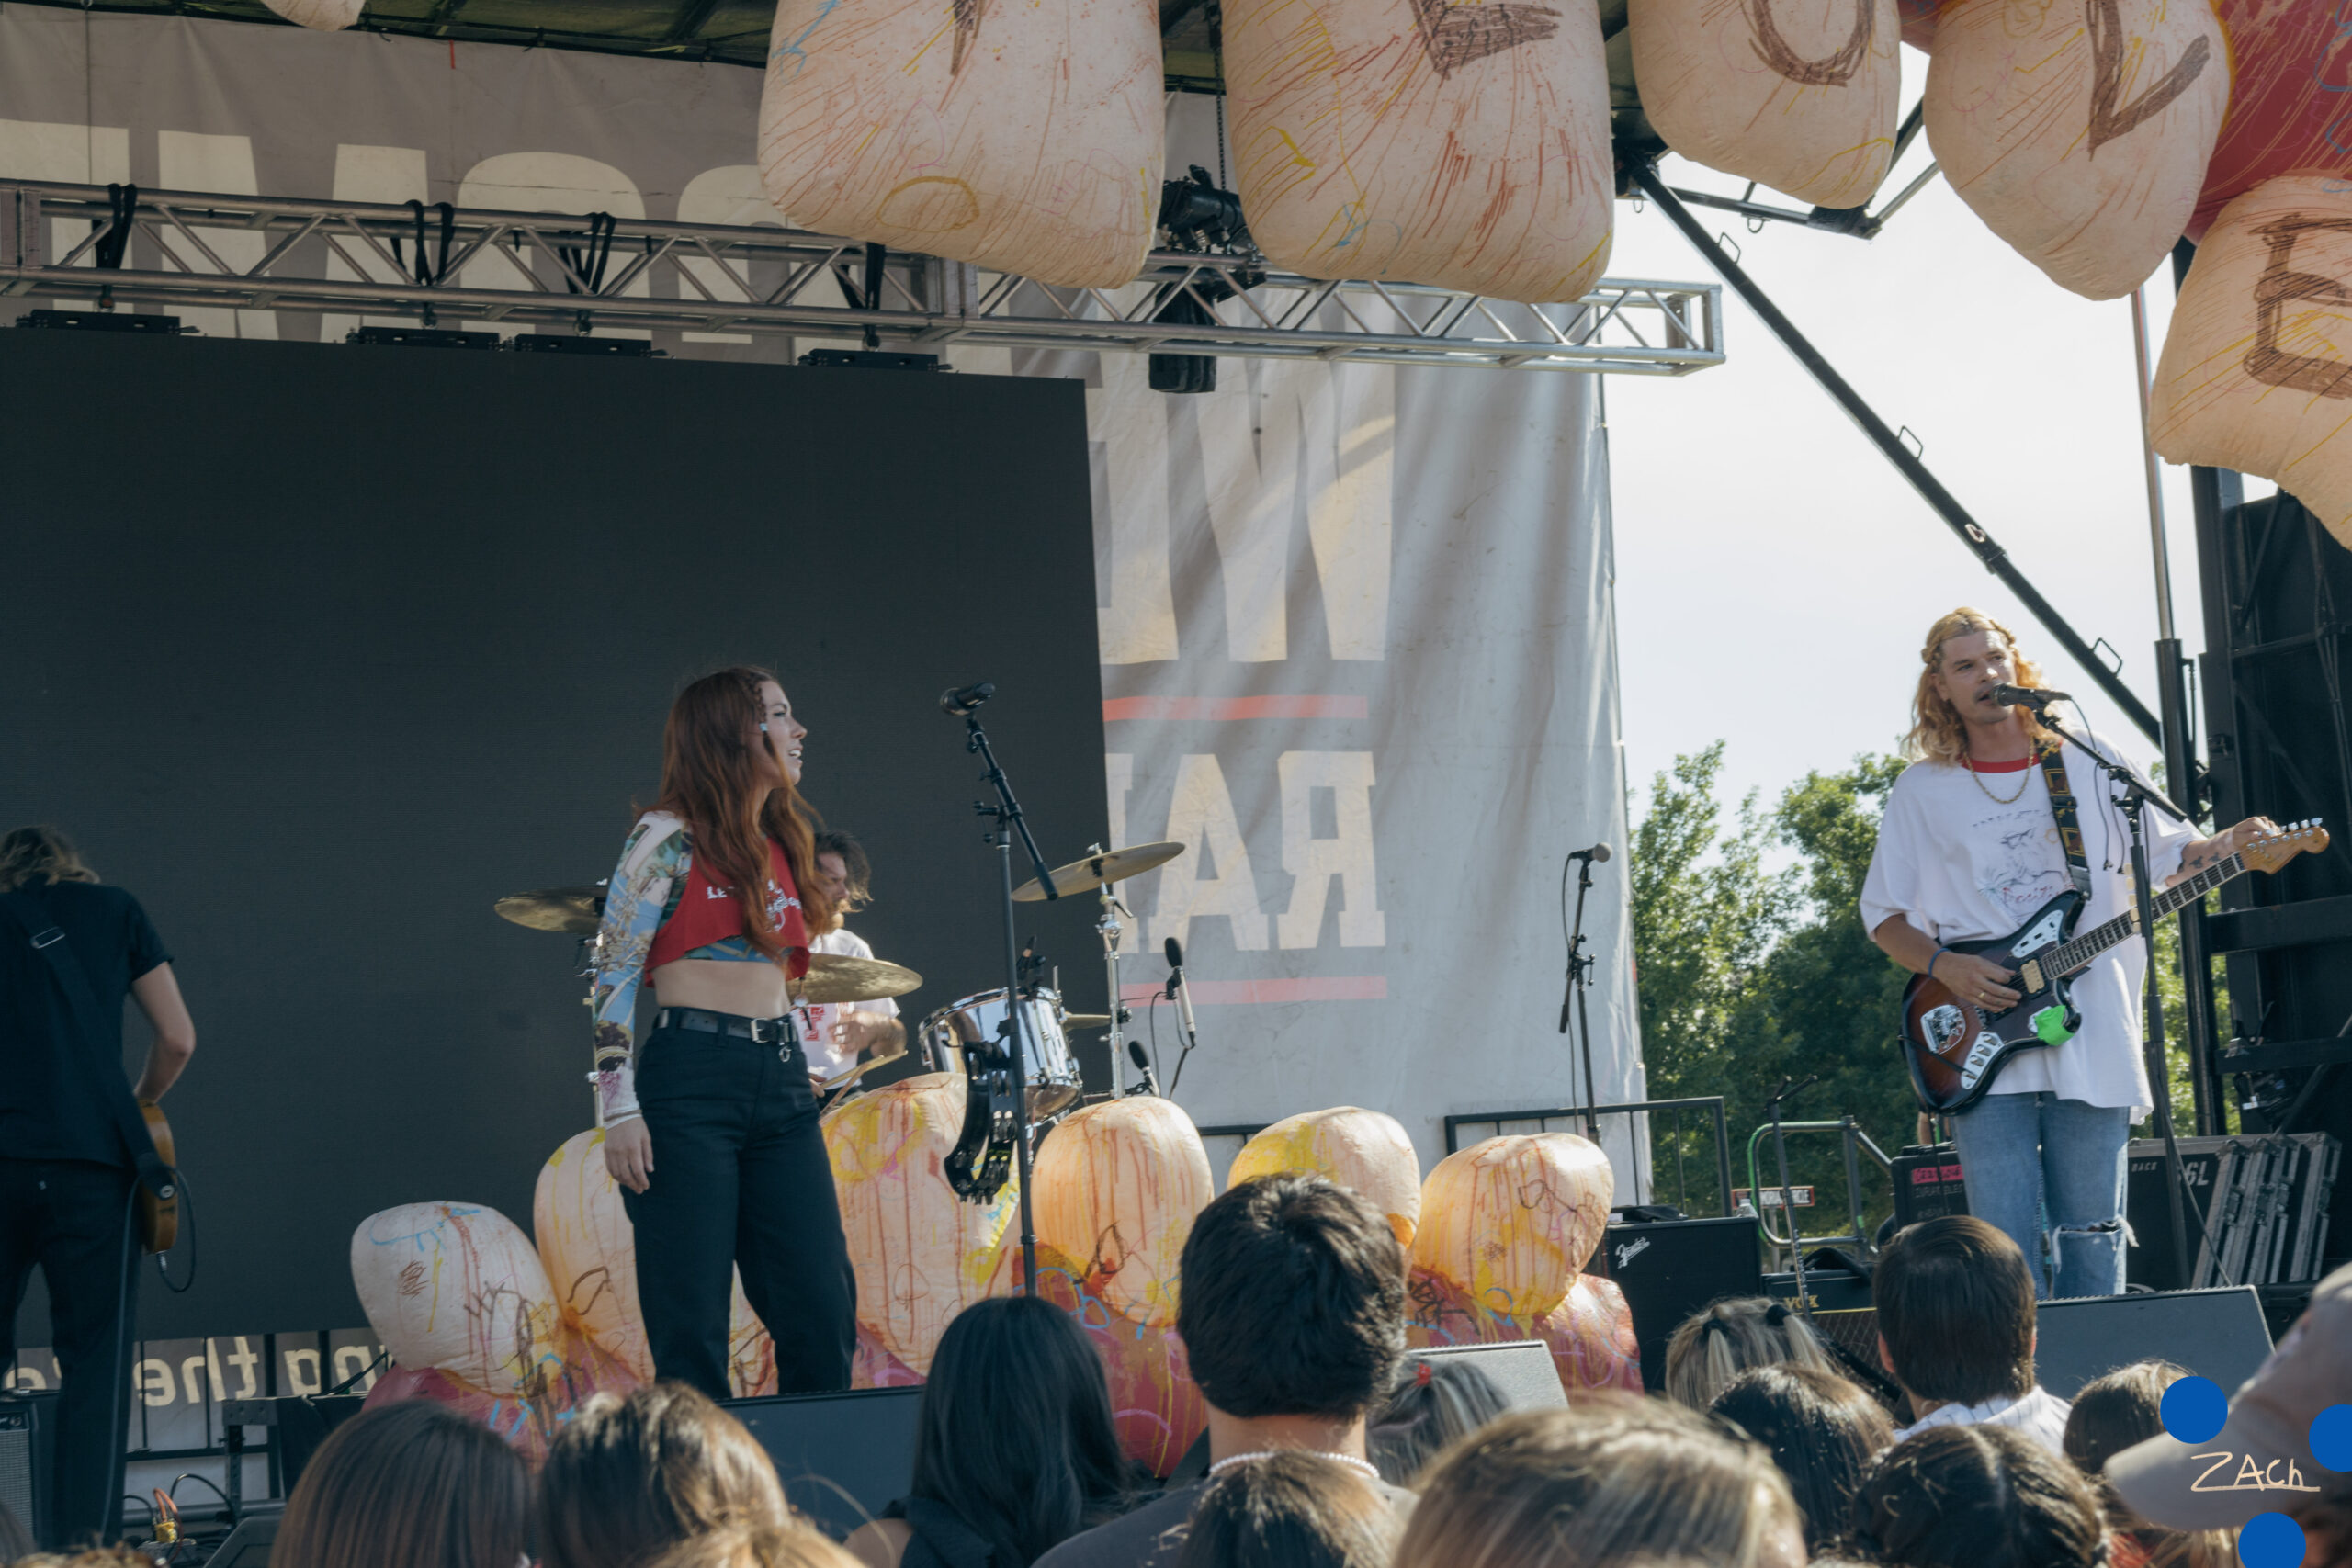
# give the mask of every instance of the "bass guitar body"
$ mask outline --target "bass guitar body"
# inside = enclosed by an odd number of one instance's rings
[[[1986,958],[2017,975],[2007,987],[2021,993],[2019,1002],[1998,1012],[1987,1012],[1929,976],[1916,976],[1905,990],[1902,1051],[1919,1105],[1931,1115],[1945,1115],[1967,1109],[1989,1090],[2000,1071],[2021,1052],[2062,1044],[2078,1032],[2081,1020],[2071,999],[2068,982],[2037,962],[2070,939],[2085,904],[2081,894],[2071,890],[2056,897],[2008,937],[1950,944],[1952,952]]]
[[[164,1196],[159,1196],[142,1182],[136,1191],[135,1214],[141,1248],[147,1254],[168,1252],[176,1239],[178,1200],[176,1181],[166,1187]],[[140,1109],[158,1156],[167,1168],[177,1169],[172,1130],[160,1107],[152,1101],[140,1101]]]

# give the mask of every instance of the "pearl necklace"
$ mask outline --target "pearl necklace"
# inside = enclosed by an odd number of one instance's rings
[[[1256,1450],[1230,1456],[1212,1463],[1205,1473],[1213,1478],[1228,1469],[1250,1461],[1273,1458],[1284,1452],[1302,1452],[1312,1453],[1354,1469],[1374,1481],[1381,1480],[1375,1466],[1363,1459],[1351,1455],[1323,1450]]]

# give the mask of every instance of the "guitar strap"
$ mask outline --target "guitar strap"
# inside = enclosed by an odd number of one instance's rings
[[[2075,887],[2086,900],[2092,894],[2092,881],[2082,838],[2076,798],[2071,791],[2060,745],[2050,745],[2039,752],[2038,761],[2047,785],[2051,808]]]
[[[64,1055],[77,1065],[84,1084],[110,1112],[118,1134],[141,1183],[161,1201],[174,1196],[175,1175],[160,1157],[138,1105],[119,1067],[109,1072],[96,1052],[97,1005],[85,971],[61,930],[38,900],[21,890],[0,894],[0,912],[11,918],[17,930],[2,933],[14,940],[26,940],[41,955],[65,1003],[64,1018],[70,1026]]]

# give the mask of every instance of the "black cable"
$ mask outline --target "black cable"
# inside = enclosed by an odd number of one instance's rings
[[[345,1393],[355,1384],[386,1363],[389,1357],[389,1348],[380,1349],[377,1358],[358,1372],[328,1390],[321,1397],[340,1395]]]
[[[176,1488],[182,1482],[195,1481],[214,1491],[227,1510],[231,1526],[235,1526],[240,1512],[222,1489],[208,1478],[196,1472],[184,1472],[175,1478],[166,1490],[166,1497],[177,1507]],[[243,1453],[229,1456],[232,1462],[242,1463]]]

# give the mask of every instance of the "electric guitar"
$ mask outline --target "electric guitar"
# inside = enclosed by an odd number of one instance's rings
[[[1988,1013],[1927,975],[1913,976],[1904,996],[1902,1051],[1920,1108],[1933,1116],[1965,1111],[1987,1092],[2003,1068],[2021,1052],[2063,1044],[2079,1031],[2081,1019],[2071,999],[2069,980],[2109,949],[2138,937],[2138,912],[2133,908],[2077,936],[2073,930],[2087,899],[2072,887],[2046,903],[2030,920],[2004,938],[1949,944],[1952,952],[1984,957],[2017,974],[2009,987],[2022,993],[2016,1005]],[[2205,894],[2252,869],[2272,874],[2299,853],[2324,852],[2331,840],[2315,818],[2261,840],[2154,897],[2151,908],[2159,919],[2200,899]]]
[[[167,1252],[173,1247],[176,1235],[178,1203],[176,1177],[165,1190],[169,1196],[159,1197],[142,1183],[137,1190],[135,1206],[138,1233],[143,1252],[150,1254]],[[147,1132],[159,1157],[168,1168],[176,1166],[173,1134],[162,1110],[153,1100],[137,1102]]]

